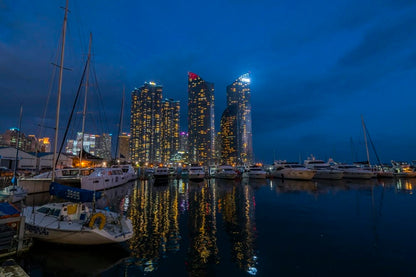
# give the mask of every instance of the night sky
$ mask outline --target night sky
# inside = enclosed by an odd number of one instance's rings
[[[361,117],[363,116],[375,147],[382,161],[416,159],[416,116],[416,0],[315,0],[286,0],[134,1],[97,1],[71,0],[69,4],[68,29],[64,66],[73,69],[64,71],[61,123],[66,122],[78,87],[88,48],[88,34],[93,33],[93,60],[90,78],[91,83],[86,132],[95,133],[109,132],[117,134],[123,87],[127,90],[123,131],[129,131],[130,92],[135,87],[139,87],[146,81],[153,81],[164,86],[163,96],[181,101],[181,130],[187,130],[187,72],[194,72],[207,81],[215,84],[215,110],[217,127],[226,102],[226,87],[242,74],[251,72],[254,153],[257,161],[270,162],[274,159],[299,160],[313,154],[318,158],[347,162],[366,159]],[[37,135],[51,83],[53,88],[46,114],[45,126],[53,126],[56,101],[57,73],[52,63],[57,63],[63,16],[64,0],[34,1],[0,0],[0,133],[18,125],[19,104],[23,105],[23,133]],[[53,136],[52,130],[47,127],[41,136]],[[75,128],[80,130],[79,123],[74,123]]]

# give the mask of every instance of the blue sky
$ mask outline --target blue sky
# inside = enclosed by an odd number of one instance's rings
[[[323,159],[331,157],[338,161],[365,160],[365,153],[361,117],[362,114],[379,155],[383,161],[416,159],[415,97],[416,77],[416,2],[404,0],[275,1],[263,0],[182,1],[86,1],[74,0],[69,3],[68,29],[65,64],[72,71],[65,71],[62,107],[62,123],[67,119],[78,85],[87,50],[89,31],[93,34],[93,62],[96,81],[90,91],[88,132],[109,131],[116,135],[123,85],[126,89],[126,104],[124,130],[128,132],[130,91],[148,81],[154,81],[164,86],[164,95],[181,101],[181,129],[186,130],[187,94],[187,71],[194,72],[215,85],[217,124],[225,107],[226,86],[243,73],[252,72],[253,139],[255,156],[258,161],[271,162],[274,158],[299,161],[311,154]],[[19,105],[23,105],[23,132],[37,134],[51,82],[56,89],[56,77],[52,78],[60,40],[64,1],[24,1],[0,0],[0,132],[17,125]],[[54,89],[47,110],[46,126],[53,126],[56,94]],[[51,136],[49,128],[44,134]]]

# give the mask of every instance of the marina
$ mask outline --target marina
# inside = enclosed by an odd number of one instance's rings
[[[86,247],[71,247],[35,241],[31,249],[15,261],[31,276],[71,276],[75,275],[90,276],[145,276],[185,275],[246,276],[348,276],[355,275],[414,276],[416,271],[413,267],[416,225],[414,196],[416,184],[416,179],[401,179],[397,178],[360,180],[308,180],[254,179],[245,178],[241,180],[205,179],[199,183],[180,180],[170,180],[166,186],[154,186],[152,180],[138,180],[108,191],[106,200],[97,201],[97,208],[109,207],[119,212],[125,212],[132,221],[134,234],[130,241],[121,245]],[[48,202],[49,195],[28,195],[27,203],[42,204]]]

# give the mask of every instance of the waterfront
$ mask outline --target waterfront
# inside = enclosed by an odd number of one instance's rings
[[[135,229],[135,236],[128,245],[107,247],[65,247],[35,242],[33,248],[17,261],[30,276],[138,276],[142,275],[159,276],[171,275],[176,276],[214,276],[348,276],[352,275],[365,276],[369,275],[388,276],[415,276],[416,272],[413,263],[416,256],[413,251],[416,246],[416,203],[414,197],[416,179],[312,181],[250,180],[230,181],[210,179],[200,183],[185,182],[175,180],[164,186],[155,186],[147,181],[137,181],[107,192],[107,196],[97,205],[126,212],[131,216]],[[27,204],[35,203],[39,204],[49,200],[48,194],[38,194],[27,198]]]

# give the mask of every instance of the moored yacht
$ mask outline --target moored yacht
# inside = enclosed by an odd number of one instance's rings
[[[156,168],[153,175],[155,180],[155,184],[164,183],[168,183],[169,177],[169,169],[166,167],[161,166]]]
[[[52,180],[52,171],[48,171],[32,177],[21,177],[17,179],[18,186],[20,186],[29,194],[36,193],[45,192],[49,191],[49,186]],[[62,169],[55,169],[55,181],[61,184],[68,185],[74,187],[81,188],[81,179],[86,176],[90,175],[96,169],[92,168],[64,168]]]
[[[194,181],[198,181],[196,182],[202,181],[205,177],[205,172],[202,166],[197,166],[193,165],[189,167],[189,172],[188,176],[189,180]]]
[[[343,178],[343,171],[335,169],[328,163],[323,161],[324,160],[317,160],[313,158],[304,161],[304,165],[305,167],[316,171],[316,172],[313,178],[318,179],[325,179],[338,180]]]
[[[124,184],[129,181],[123,172],[120,168],[95,168],[95,170],[89,175],[81,178],[81,188],[83,189],[97,191],[103,190],[119,186]]]
[[[226,165],[222,165],[218,167],[215,174],[215,178],[222,179],[231,179],[229,180],[235,179],[239,176],[238,175],[234,168],[232,166]]]
[[[188,179],[189,177],[189,169],[185,167],[183,169],[182,167],[181,174],[181,178],[184,179]]]
[[[352,179],[370,179],[376,176],[376,173],[365,169],[360,167],[356,165],[344,164],[336,164],[335,167],[337,169],[343,171],[343,178]]]
[[[271,176],[275,178],[287,179],[302,180],[310,180],[315,176],[316,172],[316,171],[305,167],[305,166],[301,165],[297,163],[282,161],[275,161],[273,165],[273,167],[271,171]]]
[[[393,168],[394,172],[394,176],[399,177],[409,178],[413,178],[416,177],[416,172],[411,166],[409,163],[401,161],[397,162],[395,161],[391,161]]]
[[[259,165],[251,165],[248,170],[248,176],[249,178],[258,179],[265,179],[267,175],[266,171]]]
[[[127,164],[125,165],[113,165],[112,168],[118,168],[122,170],[126,180],[128,181],[132,181],[137,179],[138,178],[137,174],[134,169],[132,165]]]

